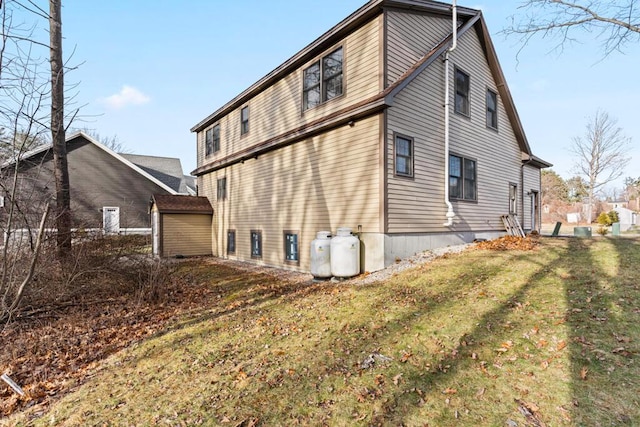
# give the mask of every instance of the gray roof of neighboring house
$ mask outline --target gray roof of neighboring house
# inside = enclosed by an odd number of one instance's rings
[[[177,192],[181,194],[195,194],[195,177],[184,175],[180,159],[174,158],[139,155],[134,154],[118,153],[123,157]]]

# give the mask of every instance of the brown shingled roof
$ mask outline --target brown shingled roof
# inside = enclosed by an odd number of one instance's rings
[[[190,196],[186,195],[164,195],[156,194],[152,196],[151,203],[156,205],[160,213],[194,213],[213,214],[213,209],[207,197]]]

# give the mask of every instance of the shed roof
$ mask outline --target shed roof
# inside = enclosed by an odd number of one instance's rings
[[[156,206],[159,212],[164,213],[192,213],[213,214],[213,209],[207,197],[198,196],[154,194],[152,197],[151,204]]]

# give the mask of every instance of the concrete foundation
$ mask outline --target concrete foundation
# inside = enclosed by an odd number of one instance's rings
[[[405,234],[362,233],[360,237],[361,241],[361,272],[372,272],[380,270],[397,262],[397,260],[405,259],[423,251],[469,243],[477,239],[491,240],[503,236],[506,231],[496,231],[471,232]]]

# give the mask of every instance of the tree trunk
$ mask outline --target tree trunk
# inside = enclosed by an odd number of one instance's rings
[[[50,55],[52,92],[51,101],[51,126],[54,162],[54,172],[56,188],[56,216],[58,256],[64,259],[71,252],[71,226],[70,191],[64,121],[64,65],[62,59],[62,39],[61,0],[50,0],[50,16],[49,20],[50,26]]]

